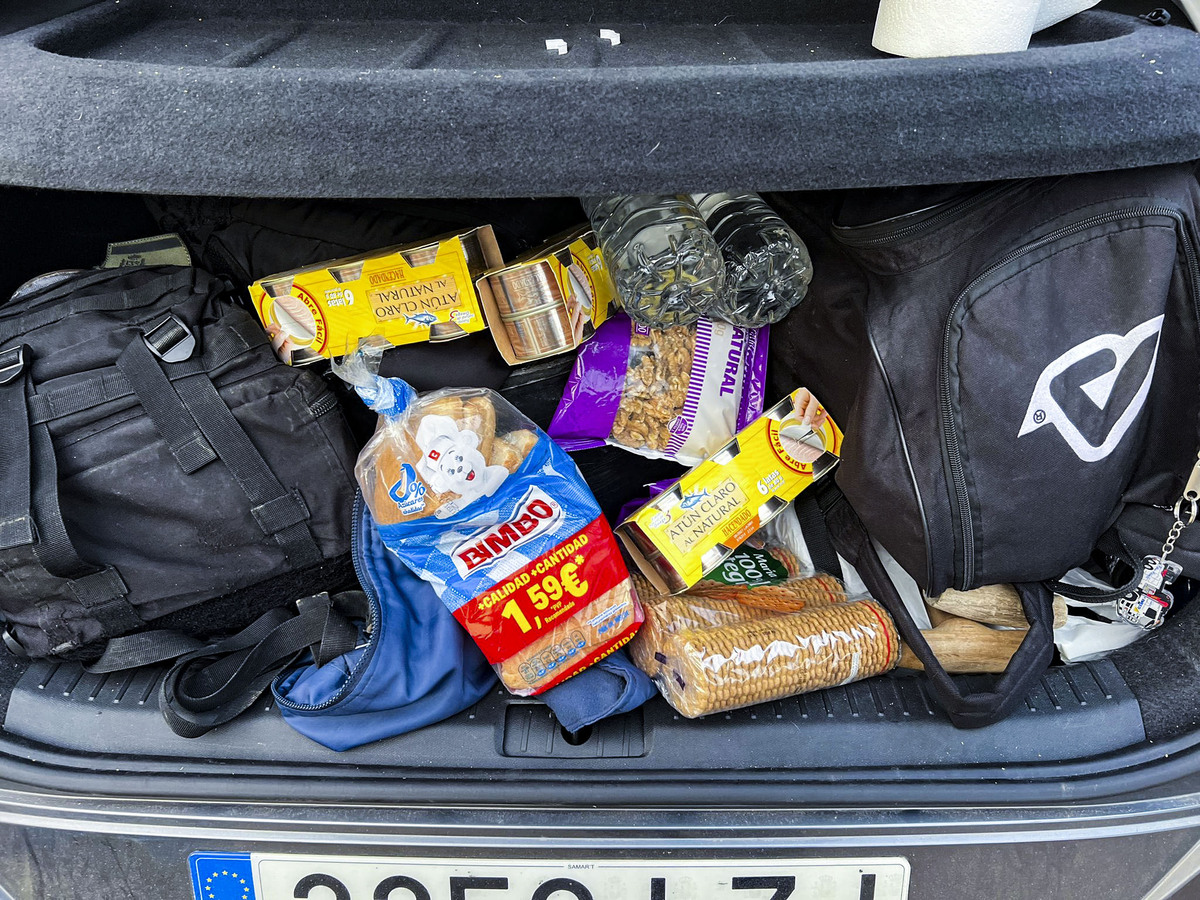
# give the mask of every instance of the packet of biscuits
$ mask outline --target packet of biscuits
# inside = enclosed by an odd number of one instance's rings
[[[769,328],[744,328],[705,318],[690,326],[654,330],[618,314],[599,327],[592,339],[581,348],[563,396],[547,432],[567,450],[580,450],[610,444],[650,458],[672,459],[687,465],[699,464],[762,413]]]
[[[567,679],[631,640],[644,616],[613,534],[595,499],[569,456],[501,396],[486,389],[445,389],[418,396],[405,381],[376,375],[383,345],[372,340],[334,368],[380,416],[378,429],[359,456],[355,475],[385,545],[433,588],[482,650],[506,687],[517,695],[535,695]]]
[[[629,647],[632,660],[653,679],[660,692],[681,715],[691,718],[777,700],[886,673],[897,665],[902,648],[892,617],[870,597],[849,598],[840,580],[828,575],[815,575],[772,585],[730,586],[704,580],[682,595],[661,594],[641,575],[633,576],[645,606],[646,622]]]

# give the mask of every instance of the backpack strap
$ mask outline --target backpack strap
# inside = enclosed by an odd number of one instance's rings
[[[33,544],[36,539],[31,508],[31,443],[29,431],[20,427],[22,422],[28,422],[28,412],[24,373],[27,361],[28,347],[22,345],[0,352],[0,455],[0,548],[4,549]]]
[[[145,624],[128,600],[128,589],[115,568],[95,566],[84,561],[76,551],[65,528],[58,497],[57,463],[47,424],[32,425],[29,416],[30,379],[29,370],[31,361],[28,346],[22,345],[0,352],[0,550],[31,545],[40,565],[49,575],[66,580],[77,601],[100,623],[104,636],[114,636]]]
[[[173,314],[168,314],[125,347],[117,364],[183,471],[189,474],[219,458],[245,493],[251,505],[251,512],[264,534],[274,539],[295,567],[304,567],[322,562],[322,553],[308,525],[309,511],[299,493],[284,488],[219,394],[209,374],[202,370],[172,381],[163,368],[188,361],[196,349],[196,340],[189,327]]]
[[[142,407],[165,442],[184,473],[191,474],[219,457],[204,436],[152,352],[156,333],[175,341],[175,349],[181,359],[189,359],[195,346],[195,340],[182,322],[172,313],[140,339],[132,340],[118,358],[117,367],[137,395]],[[186,341],[180,339],[179,330],[186,332]]]
[[[310,653],[316,666],[324,665],[358,646],[360,632],[354,621],[367,619],[367,601],[364,593],[352,590],[332,597],[326,592],[296,601],[294,612],[282,607],[272,609],[242,631],[221,640],[206,642],[172,631],[151,631],[110,640],[102,658],[86,669],[93,673],[106,673],[175,660],[159,685],[159,706],[166,722],[177,735],[189,738],[202,736],[214,727],[232,720],[254,704],[275,678],[306,652]]]
[[[981,727],[999,721],[1026,697],[1049,667],[1053,654],[1053,595],[1043,583],[1016,584],[1030,629],[992,690],[963,693],[938,660],[914,621],[881,561],[865,527],[840,489],[830,479],[824,484],[814,485],[828,524],[833,542],[839,552],[857,571],[873,597],[890,612],[904,641],[924,665],[930,691],[957,728]]]
[[[843,576],[840,559],[834,546],[824,515],[817,497],[808,491],[803,491],[795,500],[793,506],[806,545],[814,566],[817,570],[834,576],[841,580]]]

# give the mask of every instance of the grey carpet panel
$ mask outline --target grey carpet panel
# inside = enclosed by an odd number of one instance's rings
[[[943,183],[1130,167],[1200,157],[1200,35],[1176,25],[1160,27],[1120,13],[1089,11],[1040,34],[1027,52],[928,60],[892,59],[870,48],[875,4],[870,0],[781,2],[706,0],[688,4],[522,0],[475,2],[183,2],[124,0],[100,3],[0,37],[0,183],[71,189],[285,197],[516,196],[751,188],[762,191]],[[619,30],[623,42],[612,48],[597,37],[600,26]],[[561,57],[545,51],[550,36],[565,39],[571,50]]]

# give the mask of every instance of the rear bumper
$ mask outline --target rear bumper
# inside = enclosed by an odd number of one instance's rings
[[[180,802],[35,793],[0,787],[0,886],[16,899],[73,897],[192,898],[187,855],[197,851],[418,857],[611,859],[649,857],[670,861],[719,856],[735,859],[903,856],[912,864],[911,898],[928,898],[1144,898],[1200,840],[1200,791],[1103,803],[966,808],[934,807],[639,809],[571,807],[568,796],[540,807],[423,807],[381,804],[277,804]]]

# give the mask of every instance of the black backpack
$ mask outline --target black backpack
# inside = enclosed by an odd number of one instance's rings
[[[1140,577],[1142,557],[1160,553],[1178,508],[1186,519],[1195,506],[1183,496],[1200,448],[1200,357],[1198,350],[1200,273],[1196,227],[1200,190],[1188,165],[960,188],[867,192],[803,203],[777,199],[814,251],[814,278],[807,300],[772,335],[778,382],[812,388],[847,433],[836,483],[846,497],[827,499],[835,540],[882,602],[895,593],[873,561],[868,533],[888,550],[930,595],[998,583],[1016,583],[1032,628],[995,690],[963,698],[935,660],[897,596],[888,604],[904,637],[929,671],[935,691],[958,725],[992,722],[1022,699],[1052,658],[1051,590],[1066,571],[1086,561],[1099,542],[1124,553]],[[1200,576],[1200,555],[1181,544],[1173,559]],[[1081,599],[1110,600],[1119,594],[1083,593]]]
[[[105,640],[153,625],[200,635],[240,628],[266,609],[315,591],[353,584],[349,553],[355,448],[334,395],[316,372],[280,364],[255,317],[229,300],[229,283],[195,268],[159,267],[79,272],[20,293],[0,310],[0,602],[9,649],[31,655],[99,656]]]

